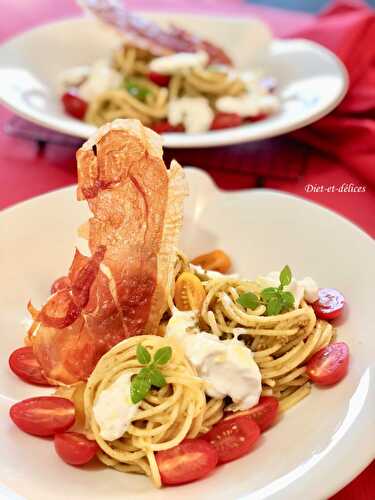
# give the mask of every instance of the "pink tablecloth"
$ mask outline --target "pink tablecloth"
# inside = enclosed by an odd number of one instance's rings
[[[11,114],[0,106],[0,209],[28,198],[76,182],[76,176],[74,151],[70,148],[50,145],[39,155],[36,144],[6,135],[1,130]],[[375,193],[363,180],[352,173],[343,165],[328,158],[320,158],[319,168],[314,161],[314,153],[310,152],[307,158],[304,175],[298,179],[281,180],[265,178],[265,187],[281,189],[310,199],[334,210],[350,219],[371,235],[375,237]],[[257,15],[270,24],[276,35],[283,36],[296,26],[302,27],[309,22],[310,18],[308,14],[284,12],[273,9],[245,5],[239,0],[202,0],[198,3],[191,0],[155,0],[152,4],[152,8],[160,7],[165,10],[181,10],[248,15]],[[38,24],[80,13],[73,0],[54,2],[47,0],[18,0],[14,2],[0,0],[0,12],[6,13],[6,23],[3,16],[1,22],[0,41]],[[333,498],[336,500],[373,500],[375,496],[375,461],[356,479]],[[255,186],[255,176],[241,172],[212,170],[212,174],[218,184],[225,189],[239,189]],[[334,185],[338,187],[347,185],[348,189],[341,192],[320,192],[315,188],[322,185],[327,186]],[[128,0],[128,6],[149,9],[151,2]],[[365,188],[364,192],[352,192],[351,185]]]

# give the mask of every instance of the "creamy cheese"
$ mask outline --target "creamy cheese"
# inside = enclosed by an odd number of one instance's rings
[[[306,277],[301,280],[297,280],[293,277],[290,284],[283,289],[292,293],[294,297],[294,308],[298,308],[303,298],[310,303],[316,301],[318,298],[318,292],[319,288],[315,281],[310,277]],[[280,284],[279,276],[279,272],[274,271],[269,273],[265,276],[258,276],[256,280],[257,284],[263,289],[269,287],[278,287]]]
[[[250,93],[239,97],[225,96],[221,97],[217,100],[215,105],[218,111],[229,113],[235,113],[243,117],[255,117],[264,114],[268,115],[277,112],[281,106],[278,97],[272,95],[267,95],[254,93]]]
[[[198,265],[190,264],[190,270],[196,274],[201,278],[204,279],[230,278],[236,279],[240,276],[236,273],[230,274],[224,274],[220,272],[211,270],[206,270],[200,266]]]
[[[316,301],[319,297],[319,288],[316,282],[310,277],[306,277],[299,281],[299,285],[303,286],[304,290],[304,298],[307,302],[311,303]]]
[[[209,58],[207,53],[203,51],[200,51],[195,53],[181,52],[166,56],[156,58],[151,61],[149,66],[151,71],[165,75],[172,75],[181,71],[205,66],[208,62]]]
[[[106,389],[100,393],[93,407],[94,416],[100,430],[100,435],[104,440],[112,441],[123,436],[132,420],[135,416],[138,410],[139,403],[133,404],[131,401],[130,389],[132,373],[124,373],[113,383]]]
[[[165,337],[173,337],[182,343],[184,341],[187,334],[193,333],[193,334],[198,332],[197,321],[197,311],[182,311],[175,309],[172,316],[169,320],[166,328]]]
[[[121,74],[112,68],[107,60],[99,60],[94,64],[92,65],[85,81],[79,86],[78,90],[80,97],[88,102],[92,101],[94,99],[99,95],[104,92],[111,89],[116,88],[121,84],[123,77]]]
[[[197,314],[193,311],[181,311],[175,310],[166,328],[166,337],[175,337],[181,344],[186,356],[196,369],[199,377],[205,381],[205,391],[208,396],[222,399],[229,395],[233,401],[232,410],[243,410],[251,407],[258,403],[261,391],[261,375],[258,367],[249,348],[236,338],[222,341],[214,335],[206,332],[200,332],[197,325]]]
[[[168,110],[168,120],[171,125],[176,126],[180,124],[184,125],[186,132],[191,133],[197,133],[206,132],[210,127],[214,117],[214,113],[209,104],[208,100],[203,97],[184,97],[182,98],[173,100],[169,103]]]

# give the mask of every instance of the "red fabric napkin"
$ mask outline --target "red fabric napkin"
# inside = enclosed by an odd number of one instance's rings
[[[349,91],[340,105],[329,115],[311,125],[291,134],[298,140],[311,145],[322,151],[334,156],[359,175],[370,185],[375,186],[375,10],[370,8],[363,1],[347,0],[340,0],[333,3],[324,11],[314,19],[311,24],[300,31],[294,32],[291,36],[307,38],[322,44],[335,53],[345,65],[349,73],[350,85]]]

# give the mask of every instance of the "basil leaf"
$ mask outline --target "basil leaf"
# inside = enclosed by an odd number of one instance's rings
[[[280,282],[280,283],[282,286],[286,286],[290,284],[291,283],[292,275],[291,271],[288,265],[286,265],[282,270],[280,273],[280,278],[279,276]]]
[[[137,346],[136,353],[137,359],[140,364],[148,364],[151,360],[151,356],[147,349],[141,344],[138,344]]]
[[[262,290],[260,295],[263,300],[263,301],[267,303],[271,298],[278,295],[278,291],[277,288],[271,287],[270,287]]]
[[[166,364],[171,358],[172,354],[172,350],[170,346],[165,346],[165,347],[158,349],[155,354],[153,360],[153,362],[157,364],[162,365]]]
[[[280,313],[282,308],[282,302],[280,298],[276,295],[272,297],[271,297],[267,303],[266,310],[267,315],[270,316],[276,315]]]
[[[133,81],[129,80],[125,80],[124,82],[124,86],[130,95],[131,95],[139,100],[143,102],[146,100],[146,96],[150,93],[149,89]]]
[[[135,404],[143,400],[151,388],[151,384],[150,377],[144,377],[140,373],[132,380],[131,384],[130,391],[132,403]]]
[[[240,295],[237,301],[239,304],[246,308],[255,309],[257,308],[259,304],[259,300],[258,298],[255,294],[251,292],[247,292]]]
[[[151,369],[150,372],[150,380],[152,385],[157,387],[160,388],[166,385],[166,381],[164,376],[163,375],[159,370],[155,369]]]
[[[283,309],[287,309],[285,310],[291,309],[294,305],[295,299],[292,293],[288,291],[284,291],[286,292],[281,292],[281,300],[282,298]]]
[[[150,380],[150,376],[151,368],[147,367],[143,367],[137,375],[137,377],[143,378],[149,380]]]

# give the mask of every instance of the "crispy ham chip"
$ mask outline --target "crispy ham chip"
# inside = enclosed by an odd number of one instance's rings
[[[145,50],[155,56],[162,56],[177,52],[195,52],[203,50],[208,54],[210,63],[219,64],[232,65],[232,62],[228,55],[220,48],[208,41],[200,38],[182,29],[172,26],[167,29],[163,29],[155,23],[128,11],[124,5],[123,0],[79,0],[78,3],[102,22],[114,28],[121,33],[123,39],[126,44]]]
[[[87,379],[101,356],[120,341],[133,335],[156,334],[161,318],[167,307],[167,298],[173,275],[177,244],[182,223],[183,201],[187,194],[187,186],[183,170],[177,162],[173,161],[168,171],[162,159],[161,138],[136,120],[117,120],[102,127],[77,151],[78,181],[77,198],[86,201],[92,213],[84,229],[91,255],[87,256],[76,250],[69,272],[71,286],[53,294],[39,312],[32,310],[35,324],[30,337],[36,356],[47,379],[53,384],[70,384]]]

